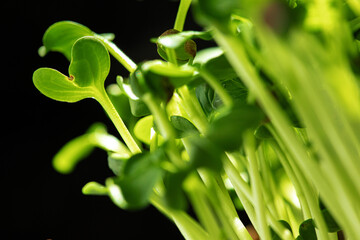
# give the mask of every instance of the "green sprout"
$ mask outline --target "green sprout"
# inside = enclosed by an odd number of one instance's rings
[[[45,32],[39,54],[43,56],[52,51],[60,52],[70,61],[67,75],[50,68],[40,68],[33,73],[34,86],[44,95],[58,101],[74,103],[86,98],[92,98],[99,102],[118,131],[120,138],[109,134],[103,124],[95,123],[87,132],[64,145],[54,157],[53,166],[59,172],[69,174],[75,169],[78,162],[86,158],[94,148],[100,148],[108,153],[107,163],[113,174],[101,183],[89,182],[82,189],[83,194],[108,196],[114,204],[122,209],[140,210],[151,204],[172,221],[186,239],[239,239],[252,240],[251,236],[239,217],[239,211],[245,211],[260,238],[266,240],[282,239],[289,240],[337,240],[342,234],[347,239],[360,239],[360,93],[359,56],[360,4],[356,1],[329,0],[289,1],[181,0],[173,28],[165,31],[161,36],[151,39],[159,55],[158,59],[135,63],[113,43],[114,34],[98,34],[83,25],[69,21],[56,22]],[[120,76],[105,88],[105,81],[110,71],[111,55],[129,71],[128,76]],[[190,6],[197,21],[205,31],[184,31],[184,24]],[[198,49],[195,41],[211,41],[218,46]],[[193,211],[193,216],[189,212],[189,205]]]

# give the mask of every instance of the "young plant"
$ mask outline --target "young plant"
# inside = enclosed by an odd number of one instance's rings
[[[196,22],[204,26],[205,31],[182,31],[191,0],[181,0],[173,29],[169,29],[153,41],[161,58],[136,64],[111,42],[114,36],[110,34],[97,34],[81,24],[68,21],[59,22],[49,27],[43,38],[44,45],[38,52],[43,56],[50,51],[60,51],[70,60],[68,76],[48,67],[34,71],[33,82],[40,92],[53,99],[66,102],[75,102],[92,97],[100,103],[119,132],[121,140],[107,133],[103,125],[94,125],[84,134],[67,143],[53,159],[55,169],[63,173],[70,173],[78,162],[87,156],[95,146],[108,151],[108,164],[113,173],[104,183],[90,182],[83,187],[83,194],[106,195],[121,209],[141,209],[151,204],[176,224],[185,239],[252,239],[237,213],[244,210],[261,239],[340,239],[344,234],[347,239],[360,239],[360,188],[358,183],[360,179],[360,89],[357,60],[359,56],[358,40],[360,5],[353,1],[275,1],[199,0],[192,2]],[[110,52],[129,72],[129,76],[120,76],[104,90],[104,82],[110,70]],[[214,41],[219,46],[198,50],[195,40]],[[187,212],[191,204],[195,217]]]

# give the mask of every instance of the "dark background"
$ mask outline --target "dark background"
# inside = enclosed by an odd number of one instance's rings
[[[50,25],[61,20],[72,20],[85,25],[97,33],[113,32],[116,36],[114,42],[130,57],[137,63],[144,60],[157,58],[156,47],[149,40],[173,26],[179,1],[127,0],[108,1],[104,0],[96,1],[19,1],[13,0],[1,2],[1,42],[2,72],[1,87],[2,127],[1,156],[0,160],[1,182],[0,194],[2,200],[1,211],[0,239],[52,239],[56,240],[67,239],[183,239],[175,226],[152,206],[137,212],[127,212],[118,208],[106,197],[85,196],[80,192],[83,185],[90,181],[97,181],[101,183],[112,174],[107,167],[106,153],[97,149],[91,156],[79,164],[71,175],[61,175],[52,168],[51,159],[63,144],[84,132],[92,123],[100,121],[108,125],[110,133],[117,134],[112,125],[97,102],[90,99],[71,104],[54,101],[40,94],[32,84],[32,73],[39,67],[51,67],[67,74],[68,62],[60,53],[49,53],[44,59],[38,56],[37,51],[40,46],[43,34]],[[112,59],[112,68],[106,84],[115,83],[115,76],[119,74],[124,76],[128,74],[120,64]],[[185,30],[200,30],[199,26],[195,25],[190,14],[185,26]]]

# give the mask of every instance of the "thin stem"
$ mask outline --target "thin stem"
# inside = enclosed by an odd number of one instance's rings
[[[187,184],[185,184],[186,188],[185,188],[194,209],[201,223],[202,223],[209,233],[210,238],[215,240],[220,238],[221,234],[221,229],[217,220],[218,220],[209,201],[208,200],[206,194],[207,189],[203,185],[201,181],[195,173],[187,180]]]
[[[96,35],[96,37],[100,39],[103,43],[112,56],[118,60],[127,70],[131,73],[135,71],[137,67],[136,63],[135,63],[122,51],[112,42],[99,35]]]
[[[187,13],[189,8],[191,4],[191,0],[181,0],[180,3],[177,14],[174,26],[174,30],[175,29],[181,32],[183,29],[186,18]]]
[[[309,208],[311,215],[314,219],[318,227],[319,231],[319,238],[324,240],[328,238],[327,230],[327,226],[324,219],[319,207],[316,194],[314,192],[311,185],[299,169],[295,162],[289,161],[283,161],[283,166],[287,169],[289,174],[293,173],[293,179],[297,179],[299,186],[298,190],[303,193],[305,197],[305,201]],[[281,157],[286,156],[286,150],[284,147],[285,154],[282,154],[279,146],[273,141],[273,147],[277,154]],[[268,126],[268,127],[277,141],[282,144],[282,142],[275,132],[272,128]],[[284,160],[286,159],[281,159]]]
[[[148,93],[143,95],[143,101],[145,102],[153,116],[159,130],[164,139],[168,141],[168,150],[167,152],[171,160],[176,166],[181,168],[184,167],[184,163],[181,158],[180,154],[176,146],[175,139],[175,131],[170,122],[167,115],[166,111],[161,105],[160,101],[157,101],[157,100],[152,94]]]
[[[304,194],[300,184],[294,172],[287,161],[285,156],[278,145],[275,141],[271,141],[271,145],[277,156],[287,175],[290,179],[294,186],[295,187],[297,196],[300,202],[301,207],[305,219],[311,218],[311,213],[308,205],[304,196]]]
[[[271,120],[282,139],[286,139],[285,143],[289,150],[293,158],[299,165],[306,175],[307,178],[312,180],[323,196],[331,196],[333,192],[330,186],[327,184],[326,179],[322,170],[317,163],[310,159],[303,144],[297,138],[291,126],[288,118],[267,89],[265,87],[246,55],[242,45],[238,42],[239,40],[232,36],[222,34],[219,30],[215,30],[215,40],[223,47],[230,62],[239,76],[254,94]],[[338,204],[331,199],[326,199],[327,203],[331,204],[331,208],[339,208]]]
[[[265,215],[266,210],[262,193],[261,184],[262,184],[261,179],[259,172],[257,160],[255,150],[255,140],[253,134],[249,132],[245,135],[244,139],[245,143],[244,145],[245,149],[249,162],[249,171],[252,182],[252,190],[254,202],[254,206],[256,210],[257,222],[256,226],[259,234],[262,239],[271,239],[269,228],[267,224],[266,213]]]
[[[169,208],[159,196],[155,194],[153,194],[150,200],[153,206],[154,206],[165,215],[174,221],[174,222],[186,240],[208,240],[209,236],[207,232],[192,218],[186,213],[183,211],[181,211]]]
[[[208,188],[210,193],[211,193],[210,197],[215,205],[219,206],[219,209],[224,215],[225,224],[229,225],[235,233],[238,238],[246,240],[251,240],[251,238],[245,227],[241,221],[232,202],[227,190],[223,184],[221,177],[214,173],[207,171],[203,170],[199,171],[200,175],[202,178],[205,184]]]
[[[137,144],[133,137],[129,131],[109,98],[104,89],[103,92],[97,94],[96,100],[100,103],[108,115],[118,131],[120,135],[129,149],[133,154],[140,153],[141,151],[140,147]]]
[[[195,95],[194,90],[190,91],[186,85],[184,85],[177,90],[180,96],[182,101],[180,103],[184,108],[185,112],[187,113],[189,117],[202,134],[204,134],[209,124],[207,119]]]

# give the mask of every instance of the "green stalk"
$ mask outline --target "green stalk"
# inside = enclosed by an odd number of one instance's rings
[[[262,192],[261,185],[262,183],[260,175],[256,156],[255,151],[255,140],[253,134],[249,132],[244,135],[244,146],[249,162],[249,173],[251,178],[252,186],[252,191],[254,202],[254,206],[256,210],[255,213],[256,213],[257,221],[255,226],[259,234],[262,239],[271,239],[271,236],[269,228],[267,224],[266,213]]]
[[[176,146],[175,139],[175,131],[171,124],[169,120],[165,109],[161,106],[161,102],[156,99],[151,93],[148,93],[143,95],[143,101],[145,102],[153,116],[159,130],[164,139],[168,141],[168,150],[167,152],[171,160],[177,167],[182,168],[184,167],[185,162],[182,161],[180,154]]]
[[[286,168],[293,179],[297,179],[299,181],[294,181],[299,184],[297,191],[298,190],[303,193],[305,197],[304,205],[305,201],[308,206],[309,206],[309,210],[313,219],[314,219],[319,230],[319,239],[328,239],[328,229],[318,204],[317,196],[314,192],[310,184],[298,168],[294,162],[290,161],[286,161],[286,154],[282,153],[279,146],[274,142],[272,142],[274,149],[278,155],[280,160],[284,160],[281,162],[284,163],[284,169]],[[279,138],[274,130],[269,126],[273,135],[279,144],[283,144]],[[283,148],[283,151],[286,153],[285,148]]]
[[[209,233],[210,238],[215,240],[221,237],[222,231],[219,225],[218,220],[208,199],[206,195],[206,191],[208,191],[203,184],[195,172],[187,181],[187,184],[185,184],[185,188],[194,209],[200,221],[204,226]]]
[[[326,179],[323,172],[315,162],[310,159],[303,144],[297,138],[294,132],[291,128],[290,121],[270,93],[265,87],[246,55],[244,50],[238,39],[230,35],[225,35],[215,29],[215,39],[224,50],[230,62],[239,76],[253,93],[254,94],[265,111],[282,139],[286,139],[285,143],[294,159],[299,165],[306,175],[307,179],[312,179],[323,196],[331,196],[333,192],[329,185],[326,183]],[[338,208],[338,204],[332,200],[334,199],[327,199],[327,204],[333,208]]]
[[[181,0],[180,3],[177,14],[174,26],[174,29],[178,30],[179,32],[183,31],[183,29],[186,18],[187,13],[189,8],[191,4],[191,0]]]
[[[220,207],[221,213],[224,213],[225,220],[225,224],[229,225],[235,233],[238,238],[244,240],[251,240],[251,237],[243,224],[240,219],[238,215],[231,199],[227,190],[226,189],[220,176],[219,177],[216,173],[212,173],[208,171],[201,171],[200,174],[206,185],[210,189],[211,195],[211,200],[212,198],[215,204]]]
[[[209,124],[207,119],[195,95],[195,94],[194,90],[190,91],[186,85],[184,85],[178,89],[178,94],[179,94],[182,101],[180,103],[189,117],[202,134],[204,134]]]
[[[305,220],[306,219],[311,218],[311,213],[308,205],[304,196],[304,194],[300,184],[293,170],[290,166],[285,156],[278,145],[275,141],[271,141],[271,143],[272,147],[276,154],[288,177],[289,177],[295,188],[297,196],[299,200],[303,214]]]
[[[96,98],[98,102],[99,102],[106,112],[115,126],[125,143],[133,154],[140,153],[141,151],[140,147],[139,147],[131,134],[124,123],[122,119],[116,110],[114,106],[108,96],[104,89],[103,92],[96,94],[98,95]]]
[[[192,218],[186,213],[183,211],[176,210],[168,207],[158,195],[154,194],[153,194],[150,200],[153,206],[154,206],[166,216],[173,220],[176,225],[186,240],[208,240],[209,236],[207,232]]]
[[[105,46],[112,56],[118,60],[127,70],[131,73],[135,71],[137,67],[136,63],[135,63],[122,51],[112,42],[99,35],[96,35],[96,37],[102,41]]]

